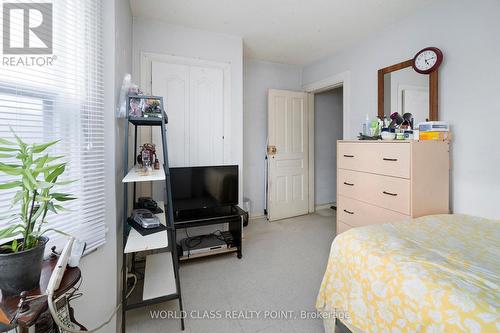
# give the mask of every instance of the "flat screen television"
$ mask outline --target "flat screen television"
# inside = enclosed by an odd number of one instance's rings
[[[175,214],[184,211],[229,206],[238,204],[238,165],[225,165],[223,166],[178,167],[170,167],[170,173],[173,205]]]

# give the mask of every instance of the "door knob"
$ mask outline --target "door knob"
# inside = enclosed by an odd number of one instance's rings
[[[277,153],[277,149],[276,146],[272,145],[268,145],[267,150],[268,155],[275,155]]]

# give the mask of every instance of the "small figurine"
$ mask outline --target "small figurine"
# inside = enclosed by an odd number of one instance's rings
[[[137,157],[137,162],[140,167],[145,169],[147,171],[151,171],[154,167],[155,171],[160,169],[160,164],[156,154],[155,148],[155,144],[146,143],[141,146],[141,150],[138,156]]]

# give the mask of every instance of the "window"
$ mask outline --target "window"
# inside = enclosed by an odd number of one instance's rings
[[[58,139],[62,140],[51,150],[52,154],[64,156],[69,163],[63,178],[79,180],[72,184],[64,187],[63,191],[74,194],[79,199],[64,204],[70,211],[50,215],[48,227],[65,231],[87,242],[87,252],[105,243],[105,216],[104,173],[105,162],[104,147],[103,64],[102,43],[102,17],[101,0],[88,0],[84,1],[68,0],[51,2],[53,18],[52,31],[53,54],[39,56],[52,58],[51,66],[46,61],[30,66],[3,61],[0,65],[0,137],[9,139],[13,137],[9,126],[27,142],[45,142]],[[0,211],[5,212],[10,209],[10,201],[15,190],[0,190]],[[11,39],[20,38],[22,34],[22,23],[16,31],[16,22],[12,23],[19,15],[11,15]],[[55,233],[48,234],[52,242],[62,246],[62,237]],[[0,183],[9,182],[9,176],[0,175]],[[6,222],[0,220],[0,227]],[[15,55],[22,58],[26,55]],[[22,3],[31,3],[26,0]]]

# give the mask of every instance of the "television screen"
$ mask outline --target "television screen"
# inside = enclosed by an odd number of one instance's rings
[[[234,205],[238,205],[238,165],[226,165],[224,166],[182,167],[176,167],[170,168],[172,195],[173,204],[175,213],[185,210],[189,210],[205,208],[211,208]]]

